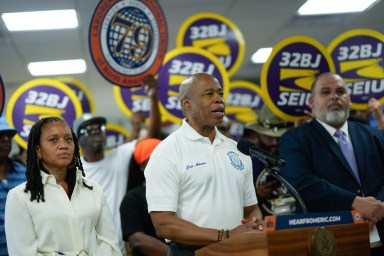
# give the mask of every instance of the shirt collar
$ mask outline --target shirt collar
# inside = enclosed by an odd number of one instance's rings
[[[186,118],[184,118],[181,126],[180,129],[183,135],[191,140],[205,140],[209,141],[209,138],[203,136],[196,131],[186,120]],[[215,129],[215,138],[213,143],[214,145],[223,142],[223,139],[224,135],[220,133],[216,126]]]
[[[43,185],[50,184],[57,184],[56,180],[54,176],[45,172],[41,170],[40,169],[41,178],[42,176],[42,181]],[[83,180],[83,177],[81,171],[78,169],[76,169],[77,174],[76,175],[76,181],[78,184],[82,184]]]
[[[334,135],[336,131],[336,130],[340,130],[349,138],[348,126],[348,122],[346,121],[340,129],[336,129],[333,127],[324,122],[319,120],[320,119],[316,119],[327,131],[337,142],[337,139]]]

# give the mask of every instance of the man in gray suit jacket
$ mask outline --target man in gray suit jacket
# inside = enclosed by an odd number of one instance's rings
[[[349,114],[351,101],[344,81],[338,74],[324,73],[317,77],[313,84],[309,102],[314,118],[311,122],[303,124],[286,132],[281,138],[279,151],[281,156],[288,163],[280,170],[283,177],[295,187],[304,200],[309,212],[323,212],[349,210],[355,209],[361,211],[363,217],[369,224],[371,229],[376,224],[383,244],[384,238],[384,138],[383,133],[378,130],[357,122],[347,121]],[[339,140],[334,134],[337,130],[341,131],[349,142],[352,143],[357,167],[357,174],[354,174],[353,169],[347,160],[338,144]]]

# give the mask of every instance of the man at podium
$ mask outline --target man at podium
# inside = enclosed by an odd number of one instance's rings
[[[199,73],[191,76],[181,83],[179,89],[179,97],[182,111],[185,117],[181,127],[160,143],[153,152],[151,156],[144,174],[146,178],[146,193],[148,208],[158,236],[166,238],[170,242],[169,255],[180,255],[185,256],[194,255],[194,251],[204,246],[253,230],[264,230],[261,221],[262,216],[258,205],[252,179],[252,165],[250,157],[243,154],[237,149],[237,143],[220,133],[216,127],[222,123],[225,112],[223,90],[217,79],[210,75],[203,73]]]
[[[314,117],[312,121],[291,129],[282,136],[280,143],[280,155],[287,163],[281,170],[282,175],[301,195],[309,212],[325,212],[349,210],[355,209],[361,212],[365,221],[369,223],[371,229],[376,225],[383,244],[384,234],[383,218],[384,214],[384,141],[383,132],[358,122],[348,121],[351,102],[346,83],[338,74],[325,73],[318,76],[313,84],[309,101]]]

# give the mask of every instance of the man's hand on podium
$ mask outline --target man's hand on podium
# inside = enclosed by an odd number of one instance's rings
[[[250,221],[247,219],[242,219],[241,222],[244,226],[245,225],[249,223],[257,224],[258,225],[257,228],[258,230],[262,231],[264,226],[264,220],[258,218],[254,216],[252,216]]]
[[[356,196],[352,204],[352,208],[356,210],[358,210],[362,213],[363,217],[369,225],[370,229],[372,229],[374,225],[382,219],[384,218],[384,203],[379,200],[378,200],[373,197],[364,197]]]
[[[264,231],[264,220],[258,219],[255,217],[254,216],[251,220],[243,219],[241,221],[242,225],[239,226],[229,231],[229,237],[239,234],[243,233],[257,230],[261,232]]]

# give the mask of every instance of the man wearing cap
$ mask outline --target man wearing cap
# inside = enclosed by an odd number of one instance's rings
[[[103,189],[104,194],[113,216],[116,227],[119,232],[120,245],[123,255],[126,255],[124,242],[122,239],[119,207],[127,189],[128,177],[128,168],[136,143],[136,139],[121,145],[105,153],[106,137],[105,126],[107,122],[106,118],[99,116],[95,116],[89,113],[85,113],[84,115],[74,121],[73,127],[74,131],[77,135],[79,143],[83,154],[82,161],[86,177],[100,184]],[[157,93],[158,85],[153,76],[149,76],[144,79],[144,90],[149,98],[151,103],[150,116],[150,122],[147,137],[157,137],[160,133],[160,116]],[[132,122],[134,131],[139,130],[141,123]]]
[[[12,139],[17,132],[15,129],[10,127],[6,120],[5,116],[3,114],[0,118],[0,256],[6,256],[8,255],[4,225],[4,219],[6,198],[9,190],[24,182],[26,178],[25,174],[26,168],[23,164],[13,160],[9,157],[12,147]]]
[[[255,157],[252,158],[253,166],[253,177],[260,208],[262,210],[263,216],[274,214],[285,214],[290,213],[295,209],[290,209],[294,200],[288,193],[287,188],[271,176],[266,173],[264,164],[260,160]],[[279,142],[280,138],[289,128],[294,126],[294,123],[283,120],[277,117],[265,104],[258,113],[258,121],[245,124],[243,139],[248,139],[258,147],[275,155],[278,155]]]
[[[165,240],[156,236],[156,232],[148,212],[148,207],[146,199],[146,192],[145,179],[144,182],[128,191],[124,198],[120,207],[122,231],[123,233],[123,239],[132,246],[133,256],[166,256],[168,251],[168,246],[165,242]],[[142,175],[152,152],[161,141],[161,140],[154,138],[148,138],[137,143],[131,162],[135,162],[138,167],[137,169],[131,168],[130,170],[131,174],[136,171]]]

